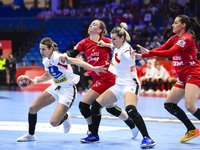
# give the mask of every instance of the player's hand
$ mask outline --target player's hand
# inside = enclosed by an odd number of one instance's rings
[[[97,46],[101,47],[105,47],[105,42],[102,40],[100,40],[97,45]]]
[[[148,54],[149,54],[149,50],[145,48],[138,44],[137,43],[137,47],[138,47],[144,52]]]
[[[132,49],[132,46],[130,49],[130,57],[132,58],[132,62],[134,58],[135,60],[135,51],[137,50]]]
[[[142,58],[142,54],[139,54],[135,52],[135,50],[131,52],[130,51],[130,56],[132,59],[133,62],[133,59]]]
[[[65,63],[65,60],[69,60],[68,59],[69,56],[65,53],[63,54],[61,54],[58,61],[62,61],[60,62]]]
[[[134,53],[136,59],[142,58],[142,54]]]
[[[95,66],[97,67],[93,67],[93,71],[99,76],[99,72],[108,73],[104,70],[108,70],[108,68],[106,68],[103,66]]]

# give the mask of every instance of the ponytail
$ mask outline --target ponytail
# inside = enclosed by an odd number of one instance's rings
[[[116,33],[119,38],[120,36],[120,39],[123,35],[124,37],[124,41],[130,41],[131,39],[128,33],[125,29],[128,29],[128,25],[126,23],[122,22],[121,24],[120,22],[120,27],[118,27],[114,28],[111,32],[111,34],[115,34]]]
[[[193,17],[188,17],[190,18],[191,26],[193,37],[194,37],[196,41],[200,41],[200,26],[196,19]]]

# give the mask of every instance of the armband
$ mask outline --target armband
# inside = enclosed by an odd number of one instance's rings
[[[37,84],[39,82],[35,79],[33,79],[33,84]]]
[[[68,52],[68,56],[75,58],[80,52],[76,49],[72,50],[69,54]]]

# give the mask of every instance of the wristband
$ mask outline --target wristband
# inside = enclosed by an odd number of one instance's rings
[[[114,49],[113,43],[111,43],[110,49]]]
[[[36,79],[33,79],[33,84],[37,84],[38,83]]]

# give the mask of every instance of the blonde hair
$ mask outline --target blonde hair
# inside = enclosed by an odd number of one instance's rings
[[[124,41],[130,41],[131,39],[127,31],[126,30],[128,29],[128,25],[124,22],[122,22],[121,24],[120,22],[120,27],[118,27],[114,28],[111,32],[111,34],[117,34],[117,36],[121,38],[123,35],[124,37]]]
[[[43,38],[40,43],[40,44],[47,45],[47,46],[50,50],[51,46],[53,49],[53,51],[58,51],[58,46],[51,38],[47,37],[45,38]]]

